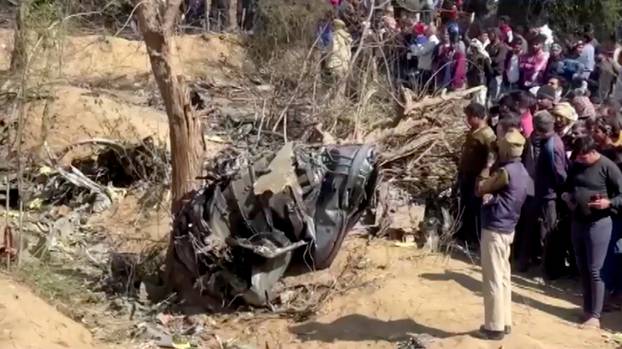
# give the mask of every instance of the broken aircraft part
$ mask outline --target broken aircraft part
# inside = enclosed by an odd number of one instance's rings
[[[370,145],[337,145],[318,147],[288,143],[276,154],[264,155],[253,161],[232,160],[232,166],[218,166],[227,170],[211,176],[218,179],[197,192],[178,214],[174,223],[174,256],[194,277],[193,284],[205,295],[224,303],[241,296],[247,304],[264,305],[270,300],[272,287],[283,275],[290,265],[307,265],[310,271],[329,267],[336,256],[346,235],[370,204],[377,177],[375,148]]]

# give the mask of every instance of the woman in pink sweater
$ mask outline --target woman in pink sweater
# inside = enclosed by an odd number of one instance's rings
[[[531,135],[534,129],[533,120],[533,112],[537,103],[537,101],[534,95],[527,91],[516,91],[513,97],[516,103],[516,107],[520,115],[521,125],[521,132],[524,137],[527,138]]]

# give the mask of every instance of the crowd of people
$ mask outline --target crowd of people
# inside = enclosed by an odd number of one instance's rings
[[[575,93],[578,88],[592,93],[590,97],[596,97],[601,101],[610,95],[622,100],[622,79],[617,79],[618,62],[611,59],[615,50],[615,38],[611,37],[601,44],[595,38],[593,25],[587,24],[582,32],[564,36],[564,41],[556,41],[554,33],[546,22],[530,29],[523,26],[511,27],[509,17],[500,16],[494,26],[488,26],[476,19],[474,14],[463,12],[460,7],[461,0],[430,1],[424,12],[410,12],[403,8],[397,9],[390,5],[380,9],[370,10],[367,0],[328,0],[332,8],[319,27],[320,46],[327,60],[341,61],[332,67],[343,72],[349,70],[354,62],[340,58],[349,57],[360,45],[377,47],[384,57],[380,59],[394,79],[414,89],[424,89],[435,91],[440,89],[457,90],[475,86],[483,86],[476,100],[487,106],[497,104],[503,92],[519,89],[529,90],[535,95],[538,87],[545,84],[557,84],[557,99],[561,98],[562,91]],[[348,38],[339,42],[331,39],[336,36]],[[589,113],[590,109],[581,112]]]
[[[622,202],[622,138],[619,115],[620,109],[617,75],[619,50],[605,51],[594,38],[593,29],[588,25],[575,41],[569,44],[556,42],[551,31],[534,28],[523,31],[509,27],[507,19],[501,18],[497,27],[471,40],[468,52],[467,76],[476,68],[476,77],[467,79],[467,84],[488,86],[487,95],[476,97],[465,111],[469,130],[459,170],[459,178],[463,223],[457,238],[479,245],[482,263],[485,305],[485,324],[480,331],[489,338],[501,338],[511,326],[510,272],[511,258],[519,272],[527,272],[531,267],[540,266],[538,270],[547,279],[571,276],[578,271],[582,281],[583,299],[583,313],[581,321],[583,327],[600,327],[600,318],[605,306],[614,309],[622,278],[622,263],[619,245]],[[604,69],[608,64],[612,69],[608,71]]]
[[[335,0],[333,26],[322,27],[329,64],[327,69],[342,79],[347,73],[356,42],[364,37],[365,29],[392,42],[393,62],[391,66],[393,77],[410,88],[434,91],[439,89],[456,90],[479,87],[464,112],[469,129],[459,165],[458,184],[462,221],[456,238],[480,249],[483,275],[485,320],[480,332],[487,338],[498,339],[511,332],[511,264],[520,272],[536,272],[548,280],[580,274],[583,293],[582,327],[600,327],[601,312],[618,307],[616,300],[622,291],[622,132],[620,113],[622,98],[622,57],[614,34],[601,42],[596,40],[593,26],[587,23],[581,32],[556,35],[545,22],[530,28],[513,26],[508,17],[499,17],[493,25],[485,26],[461,12],[460,1],[435,1],[430,16],[405,12],[396,17],[394,8],[388,5],[374,21],[366,23],[364,2],[356,0]]]

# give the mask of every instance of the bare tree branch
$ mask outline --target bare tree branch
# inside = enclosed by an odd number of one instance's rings
[[[162,24],[162,28],[166,34],[170,34],[173,30],[180,13],[180,7],[183,0],[170,0],[165,10],[164,15],[164,20]]]

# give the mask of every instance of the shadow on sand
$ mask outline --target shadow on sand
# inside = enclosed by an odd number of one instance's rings
[[[533,308],[557,317],[570,323],[577,323],[581,313],[580,306],[581,298],[576,296],[571,292],[546,286],[535,286],[529,283],[523,277],[513,276],[512,282],[522,288],[527,288],[536,289],[548,296],[555,298],[562,299],[576,305],[574,308],[567,308],[545,303],[530,297],[514,292],[512,294],[513,302],[526,305]],[[453,281],[459,284],[463,287],[480,296],[482,287],[481,281],[469,275],[463,273],[451,271],[447,271],[443,273],[433,274],[425,274],[421,275],[422,278],[433,281]],[[616,332],[622,331],[622,313],[618,312],[615,313],[605,314],[601,320],[601,323],[604,329]],[[577,289],[576,293],[580,292],[577,284]]]
[[[342,317],[330,323],[311,322],[290,328],[290,331],[295,334],[303,341],[322,341],[320,342],[382,340],[396,342],[408,339],[408,333],[424,333],[440,339],[461,335],[469,334],[473,335],[476,333],[450,333],[445,331],[420,324],[410,319],[406,319],[385,321],[371,318],[360,314],[354,314]]]

